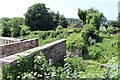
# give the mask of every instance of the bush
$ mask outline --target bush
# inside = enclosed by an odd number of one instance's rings
[[[21,37],[22,36],[29,35],[31,31],[30,32],[30,27],[29,27],[25,25],[21,25],[20,27],[22,28],[20,32]]]
[[[17,60],[17,64],[16,64],[13,66],[12,67],[8,66],[4,66],[3,71],[3,77],[4,79],[17,80],[21,80],[26,79],[24,80],[28,79],[28,80],[32,78],[34,80],[44,79],[48,79],[52,77],[52,72],[54,72],[54,67],[52,66],[52,62],[50,61],[45,60],[45,58],[41,52],[39,54],[37,51],[31,55],[32,56],[28,58],[26,57],[21,57],[21,58]]]
[[[61,26],[57,26],[56,31],[62,31],[63,29],[63,27]]]
[[[113,58],[109,60],[107,64],[109,65],[108,72],[107,74],[109,78],[120,78],[119,71],[120,66],[119,65],[118,56],[117,56],[113,57]]]
[[[49,37],[51,33],[52,33],[54,32],[46,31],[40,31],[38,32],[39,38],[44,40],[44,39],[48,38],[48,35]]]
[[[69,65],[70,68],[71,66],[72,70],[82,71],[85,71],[85,67],[86,68],[82,58],[80,57],[77,57],[73,58],[65,58],[65,66],[64,64],[65,68]]]
[[[89,50],[89,53],[88,53],[91,59],[98,60],[102,55],[102,49],[99,47],[95,46],[91,46],[88,50]]]
[[[107,32],[110,34],[114,34],[118,32],[118,28],[117,27],[113,27],[111,26],[107,28]]]
[[[80,50],[78,49],[83,49],[85,45],[84,38],[79,35],[81,34],[79,34],[73,33],[75,34],[71,34],[70,37],[67,38],[67,49],[72,52],[76,51],[77,49]]]
[[[74,28],[73,32],[78,33],[80,33],[82,29],[80,28]]]

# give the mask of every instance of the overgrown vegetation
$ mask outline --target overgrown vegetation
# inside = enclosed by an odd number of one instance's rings
[[[40,52],[40,53],[36,51],[36,52],[32,54],[30,58],[22,57],[21,58],[17,60],[17,64],[15,64],[15,65],[11,67],[7,66],[4,66],[3,71],[3,78],[6,79],[17,80],[15,79],[30,80],[47,79],[60,79],[65,78],[63,79],[70,78],[89,78],[87,77],[94,78],[105,78],[104,74],[105,76],[106,74],[104,69],[100,68],[100,65],[92,65],[86,66],[88,65],[84,63],[82,58],[78,57],[74,58],[68,58],[68,57],[64,59],[65,63],[64,65],[60,67],[59,65],[58,67],[54,66],[54,64],[50,59],[49,61],[45,60],[45,59],[44,55]]]
[[[49,79],[73,78],[120,78],[119,74],[118,73],[119,68],[118,61],[118,57],[120,44],[119,39],[119,20],[114,22],[106,23],[106,19],[103,13],[99,12],[99,11],[92,8],[88,10],[84,10],[78,9],[78,15],[80,19],[77,22],[81,21],[84,25],[84,27],[79,29],[80,28],[65,28],[67,25],[65,18],[58,13],[56,13],[49,11],[49,9],[45,7],[45,4],[35,4],[29,8],[25,15],[25,19],[21,18],[11,18],[13,19],[7,18],[2,18],[0,30],[2,36],[6,36],[9,37],[9,36],[22,38],[23,39],[38,38],[39,40],[39,45],[44,45],[44,44],[52,42],[56,40],[64,38],[67,39],[67,51],[72,52],[73,54],[77,52],[78,50],[78,53],[82,53],[82,55],[75,56],[71,58],[66,56],[64,60],[64,65],[59,66],[55,66],[51,60],[49,61],[45,60],[44,56],[38,53],[33,53],[32,57],[28,59],[24,57],[19,59],[17,64],[15,66],[11,67],[6,66],[4,67],[3,76],[4,78],[17,79],[33,80],[44,79],[44,78]],[[87,62],[92,63],[94,62],[94,64],[87,64],[83,62],[85,61],[89,61]],[[105,30],[100,30],[100,26],[105,27]],[[106,65],[108,66],[101,67],[102,64]],[[46,31],[40,31],[42,30],[48,30]],[[41,9],[45,9],[41,11],[40,12]]]

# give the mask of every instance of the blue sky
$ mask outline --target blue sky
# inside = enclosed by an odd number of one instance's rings
[[[45,3],[46,5],[46,7],[48,7],[53,11],[57,12],[57,11],[61,12],[59,13],[62,14],[67,18],[78,18],[77,12],[78,8],[82,9],[83,10],[88,9],[92,7],[94,7],[94,8],[99,10],[99,11],[104,13],[104,14],[107,18],[109,20],[116,20],[118,15],[118,1],[120,0],[0,0],[0,17],[23,17],[23,16],[27,10],[29,6],[30,6],[36,3]]]

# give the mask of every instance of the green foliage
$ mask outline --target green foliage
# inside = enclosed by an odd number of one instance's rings
[[[58,24],[62,26],[64,27],[62,28],[67,28],[68,24],[67,20],[66,19],[63,15],[60,15],[59,19],[59,23]]]
[[[64,32],[63,34],[63,31],[32,31],[29,35],[21,36],[20,38],[24,39],[28,39],[37,38],[39,39],[39,45],[44,45],[44,44],[52,42],[56,40],[61,39],[65,37],[67,37],[67,33]]]
[[[9,36],[7,37],[11,36],[9,23],[8,20],[9,22],[10,18],[4,17],[1,19],[1,35],[6,37]]]
[[[1,35],[5,37],[11,37],[9,36],[16,37],[20,36],[20,33],[21,29],[20,25],[23,25],[24,23],[24,18],[18,18],[20,17],[16,18],[10,18],[12,19],[8,18],[2,18],[2,20],[1,25],[2,23],[1,27],[2,31],[1,29]]]
[[[101,23],[103,16],[103,14],[101,13],[90,13],[92,14],[88,14],[86,18],[87,18],[86,21],[87,24],[89,24],[89,23],[93,25],[94,25],[94,26],[98,31],[100,28],[100,26],[102,22]]]
[[[30,71],[31,68],[33,68],[33,63],[34,57],[33,56],[29,58],[24,57],[22,58],[21,56],[21,58],[17,60],[17,64],[13,65],[15,66],[9,67],[11,66],[4,65],[3,70],[3,78],[8,79],[12,79],[10,80],[14,79],[12,80],[21,79],[25,72],[26,72],[26,73]]]
[[[52,33],[51,32],[50,37],[53,38],[58,37],[56,36],[60,33],[56,31]]]
[[[99,38],[99,36],[98,32],[94,26],[90,24],[86,24],[84,28],[81,32],[81,36],[85,39],[86,43],[86,44],[90,45],[89,38],[90,36],[91,39],[95,39],[97,42]]]
[[[69,26],[73,26],[78,23],[78,19],[72,18],[66,18],[66,19],[68,22]]]
[[[88,49],[89,51],[88,55],[89,54],[88,56],[90,56],[90,58],[95,60],[99,60],[100,57],[101,59],[102,53],[102,49],[100,47],[96,46],[92,46]]]
[[[90,36],[91,38],[95,39],[93,38],[97,39],[98,35],[97,31],[96,30],[93,26],[94,25],[92,25],[88,24],[90,25],[85,25],[84,29],[83,30],[79,29],[74,29],[73,33],[74,32],[76,33],[71,34],[67,39],[67,48],[68,50],[73,52],[77,50],[81,50],[79,49],[84,50],[84,48],[86,52],[87,51],[86,48],[89,44],[90,43],[88,39],[89,39]]]
[[[48,14],[47,14],[49,10],[49,8],[47,8],[46,9],[45,4],[37,3],[39,4],[34,4],[33,6],[29,7],[26,13],[25,14],[25,24],[31,27],[29,28],[32,30],[39,30],[40,29],[44,26],[46,28],[49,28],[49,26],[47,27],[47,24],[49,23],[47,23],[49,19],[50,15]],[[44,25],[45,23],[46,25]],[[39,27],[38,28],[38,26],[39,26]],[[43,29],[44,29],[45,28],[43,28]]]
[[[87,11],[85,11],[87,10],[83,11],[80,9],[78,9],[78,14],[79,18],[83,21],[84,24],[86,24],[86,19]]]
[[[73,31],[75,33],[79,33],[83,30],[80,28],[74,28]]]
[[[31,54],[31,57],[27,58],[28,57],[21,57],[21,58],[17,60],[17,64],[16,64],[13,66],[12,67],[8,66],[4,66],[3,71],[3,78],[6,79],[16,80],[17,79],[27,79],[27,80],[31,79],[31,78],[36,80],[37,78],[37,80],[40,79],[45,79],[45,78],[47,79],[51,77],[52,77],[52,71],[54,71],[54,67],[53,67],[51,62],[46,60],[45,59],[45,58],[41,52],[40,54],[37,50],[36,52]]]
[[[88,65],[86,68],[85,72],[81,73],[80,77],[83,78],[89,78],[93,79],[96,78],[100,78],[107,79],[105,76],[106,68],[101,68],[99,64],[95,64],[91,65]]]
[[[56,31],[62,31],[63,29],[63,27],[61,26],[57,26]]]
[[[73,33],[75,34],[71,34],[70,37],[67,38],[67,48],[68,50],[73,52],[77,50],[78,48],[78,50],[84,48],[85,44],[85,42],[84,38],[81,37],[80,34]]]
[[[20,35],[22,36],[29,35],[31,31],[30,32],[30,27],[26,26],[27,25],[23,25],[19,26],[21,27]]]
[[[40,31],[42,32],[38,32],[39,38],[44,40],[44,39],[48,38],[48,35],[49,37],[52,32],[51,30],[51,32],[47,31],[44,32]]]
[[[118,27],[119,28],[120,23],[120,19],[118,17],[118,20],[110,20],[107,24],[108,28],[110,26]]]
[[[63,29],[62,32],[59,29],[55,31],[35,31],[30,33],[32,34],[28,35],[22,37],[26,38],[35,38],[33,37],[39,38],[39,44],[42,45],[43,45],[50,42],[63,38],[67,38],[67,50],[75,52],[74,51],[78,49],[79,49],[83,51],[87,51],[88,49],[88,54],[81,56],[84,58],[82,59],[91,60],[92,60],[96,62],[95,64],[91,64],[91,65],[88,64],[84,66],[84,69],[82,68],[83,64],[80,64],[82,63],[82,60],[77,58],[77,57],[69,59],[69,58],[64,59],[69,61],[65,61],[65,62],[64,66],[53,66],[55,67],[51,69],[54,71],[51,71],[52,77],[53,78],[57,79],[62,78],[115,78],[113,77],[117,78],[117,68],[119,67],[115,67],[117,65],[110,65],[114,67],[107,69],[109,68],[107,68],[103,67],[102,69],[100,64],[105,64],[109,62],[110,64],[110,61],[113,57],[118,56],[118,45],[119,47],[118,35],[114,35],[101,34],[101,32],[98,36],[98,32],[94,26],[90,24],[87,25],[86,24],[84,28],[79,30],[80,29]],[[98,37],[101,39],[100,42],[96,41],[97,37]],[[70,30],[71,32],[69,33],[71,33],[69,37],[68,33]],[[46,37],[41,37],[41,35]],[[80,65],[82,66],[77,66]],[[93,61],[89,61],[91,62]],[[109,67],[109,64],[108,65]]]
[[[69,78],[117,78],[118,76],[118,66],[116,66],[118,61],[116,60],[117,58],[118,57],[114,58],[113,57],[118,55],[117,51],[118,47],[119,44],[117,35],[107,36],[109,35],[101,35],[100,33],[100,37],[104,38],[101,40],[103,41],[102,43],[98,43],[98,42],[90,46],[89,45],[87,59],[91,59],[97,62],[102,63],[107,63],[108,61],[109,69],[105,68],[101,68],[101,65],[97,63],[91,64],[91,65],[84,63],[83,59],[80,57],[70,58],[66,57],[65,60],[65,64],[62,66],[57,66],[57,67],[53,65],[51,61],[49,61],[45,60],[44,56],[38,53],[34,53],[40,55],[35,55],[35,57],[28,60],[21,58],[21,59],[19,62],[18,60],[19,66],[15,66],[14,68],[7,68],[6,66],[6,73],[10,75],[6,76],[8,75],[3,76],[9,78],[15,78],[13,79],[19,78],[20,80],[20,78],[28,80],[33,79],[31,80],[40,79],[45,79],[43,78],[49,79],[47,78],[52,79]],[[67,39],[67,46],[70,46],[70,48],[67,48],[74,51],[75,50],[81,48],[81,44],[83,44],[85,40],[81,41],[79,41],[83,39],[83,37],[81,35],[81,33],[72,33]],[[47,38],[43,40],[40,39],[40,43],[45,44],[53,41],[56,40],[57,40],[58,35],[56,38],[52,38],[51,39],[50,34],[55,31],[45,31],[48,33],[44,33],[47,35]],[[42,32],[45,32],[43,31],[35,31],[34,33],[33,31],[31,35],[35,35],[31,37],[39,37]],[[24,66],[24,68],[20,67],[23,66]],[[33,62],[32,63],[32,64],[29,63]],[[29,36],[28,34],[27,36]],[[25,60],[25,64],[24,62]],[[10,73],[9,71],[10,69]],[[64,32],[63,33],[64,35]],[[35,36],[36,35],[38,36]],[[71,44],[68,44],[69,43]]]
[[[81,21],[82,19],[84,26],[86,24],[90,24],[94,25],[94,26],[98,31],[100,26],[100,25],[105,23],[106,22],[106,18],[104,17],[103,13],[99,12],[100,11],[93,9],[95,8],[91,8],[87,10],[84,10],[78,9],[78,15],[80,19]]]
[[[118,61],[118,55],[120,43],[116,34],[119,30],[118,28],[119,26],[120,19],[117,20],[119,21],[112,21],[106,25],[105,26],[106,19],[102,13],[92,8],[88,10],[84,10],[78,9],[79,22],[81,22],[85,25],[83,29],[74,28],[64,29],[62,29],[67,27],[68,23],[63,15],[60,15],[59,12],[55,13],[48,8],[46,8],[45,4],[37,3],[39,4],[34,4],[33,6],[29,7],[25,15],[25,20],[24,22],[24,18],[2,18],[0,22],[0,34],[7,37],[11,36],[13,37],[17,37],[21,35],[21,38],[27,39],[32,38],[38,38],[39,40],[39,44],[42,45],[49,43],[62,38],[66,38],[67,40],[67,50],[74,52],[77,50],[82,50],[82,52],[87,51],[88,49],[88,54],[84,55],[86,56],[70,58],[66,57],[64,61],[65,64],[62,66],[54,66],[51,60],[47,61],[44,56],[40,53],[39,52],[31,53],[31,55],[29,58],[23,57],[19,57],[21,58],[17,60],[17,65],[16,63],[13,67],[9,67],[5,65],[3,68],[3,76],[6,80],[8,78],[14,80],[18,79],[27,80],[49,79],[74,78],[120,78],[119,74],[118,73],[119,68]],[[106,27],[107,31],[108,34],[103,34],[99,33],[99,29],[101,25],[101,24]],[[83,59],[82,58],[89,60],[91,60],[90,62],[94,61],[97,63],[89,65],[85,63]],[[101,68],[100,64],[104,64],[103,63],[108,65],[108,68]],[[78,20],[75,21],[71,18],[70,24],[74,25]],[[53,29],[56,31],[34,31],[34,30],[51,30],[49,29]],[[33,30],[32,32],[29,30]]]
[[[48,38],[44,40],[39,40],[39,44],[42,45],[52,42],[57,41],[55,40],[60,40],[56,38]]]
[[[118,32],[119,31],[117,27],[109,26],[107,29],[107,33],[112,34],[114,34]]]
[[[86,66],[83,61],[84,60],[80,57],[77,57],[73,58],[65,58],[65,63],[67,64],[64,65],[66,69],[67,66],[71,67],[72,70],[81,71],[85,71],[86,67]]]
[[[22,24],[19,18],[17,19],[18,18],[15,18],[11,19],[11,27],[10,32],[11,30],[11,36],[14,37],[20,36],[21,27],[19,26]]]
[[[118,60],[118,56],[117,56],[113,57],[113,58],[109,60],[107,64],[109,65],[108,73],[108,77],[111,78],[120,78],[119,71],[120,68]]]
[[[26,80],[30,80],[47,79],[53,79],[57,80],[55,79],[71,78],[96,78],[100,77],[99,78],[103,77],[104,79],[103,73],[104,71],[100,69],[100,66],[96,65],[97,66],[93,65],[87,66],[83,61],[83,59],[79,57],[71,58],[66,57],[65,60],[64,58],[65,63],[63,67],[57,66],[59,67],[54,66],[52,62],[50,61],[52,60],[47,61],[46,59],[45,61],[45,58],[42,53],[36,52],[37,53],[32,53],[32,56],[28,58],[24,57],[21,57],[21,58],[17,60],[17,64],[16,64],[13,66],[12,67],[4,66],[3,71],[3,78],[6,79],[14,80],[19,79]]]
[[[61,26],[66,27],[68,23],[65,18],[65,17],[61,15],[57,12],[58,13],[55,13],[49,10],[51,9],[47,8],[46,8],[45,4],[39,3],[37,4],[35,4],[28,8],[27,12],[25,14],[25,24],[29,26],[31,30],[35,31],[36,30],[51,30],[55,29],[58,25],[63,25]]]

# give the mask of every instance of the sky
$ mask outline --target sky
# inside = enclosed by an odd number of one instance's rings
[[[86,10],[92,7],[98,10],[103,13],[104,13],[105,17],[107,17],[108,20],[116,20],[118,16],[118,1],[120,1],[120,0],[0,0],[0,18],[3,17],[11,17],[9,18],[16,17],[24,17],[24,15],[27,11],[28,7],[29,7],[36,3],[42,3],[46,4],[46,7],[50,8],[50,10],[57,12],[58,10],[60,14],[65,16],[67,18],[79,18],[77,14],[78,12],[78,8],[83,9],[81,10]]]

